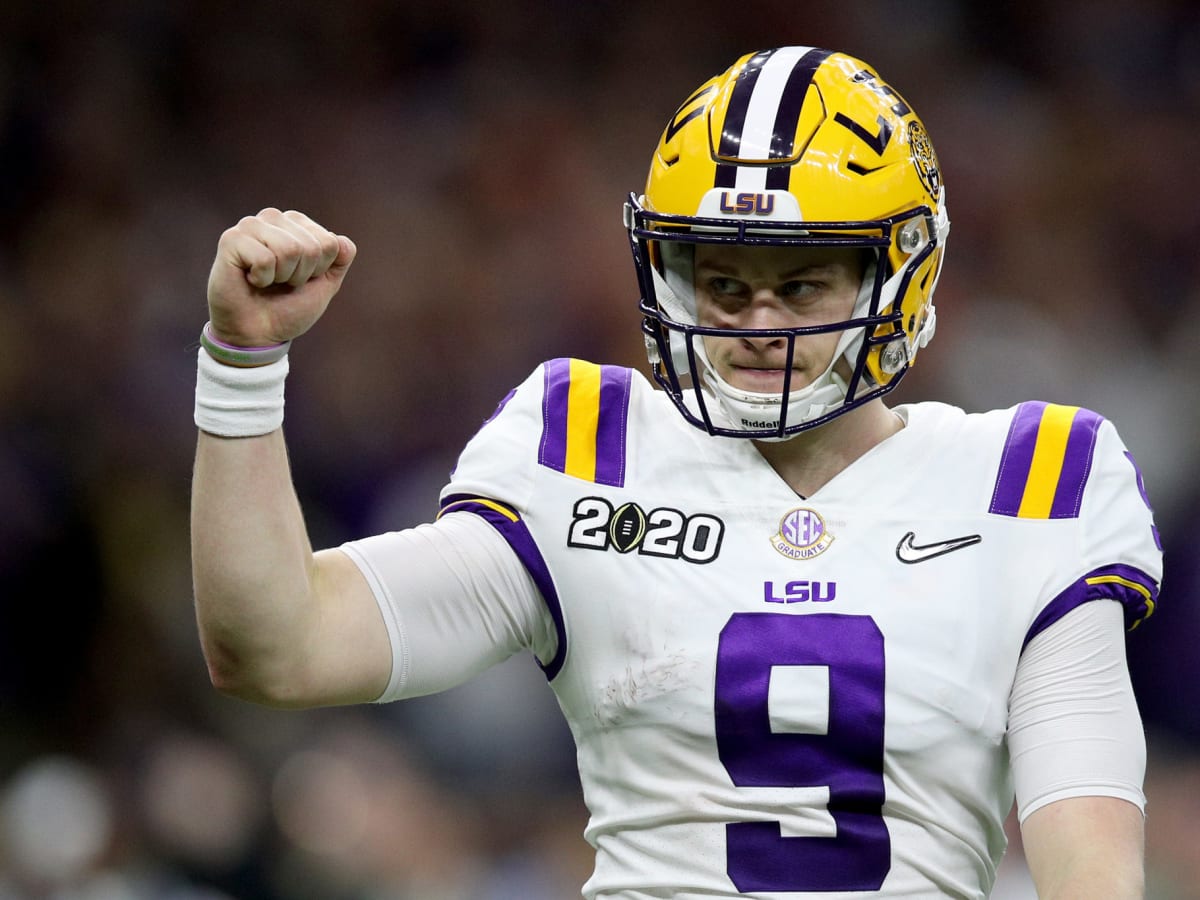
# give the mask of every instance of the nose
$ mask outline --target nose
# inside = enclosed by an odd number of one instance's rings
[[[765,336],[759,337],[742,335],[741,339],[747,346],[753,349],[757,352],[762,353],[777,348],[785,347],[787,342],[785,337],[779,336]]]
[[[786,307],[774,291],[765,288],[756,291],[752,296],[751,302],[743,311],[738,327],[748,330],[765,330],[789,327],[794,324],[790,321]],[[786,338],[781,336],[744,337],[748,344],[758,349],[767,349],[774,346],[786,344]]]

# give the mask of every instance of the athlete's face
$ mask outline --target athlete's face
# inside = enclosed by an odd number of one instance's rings
[[[777,329],[825,325],[850,318],[863,276],[862,251],[850,248],[804,247],[750,247],[698,244],[695,253],[695,282],[698,323],[704,326],[741,329]],[[706,337],[705,348],[710,361],[724,381],[739,389],[764,393],[782,393],[787,362],[787,339],[782,337],[744,338]],[[792,363],[791,390],[801,389],[820,376],[828,366],[842,332],[835,331],[796,339]]]

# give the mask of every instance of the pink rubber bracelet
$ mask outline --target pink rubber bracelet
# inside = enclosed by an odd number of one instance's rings
[[[220,340],[212,332],[211,322],[206,322],[201,334],[200,343],[205,350],[214,360],[227,365],[244,368],[264,366],[276,362],[286,356],[290,347],[290,341],[272,345],[257,347],[242,347],[230,344]]]

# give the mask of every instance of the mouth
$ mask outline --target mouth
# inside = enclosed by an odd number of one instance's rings
[[[788,370],[784,368],[771,368],[744,366],[731,366],[732,383],[747,390],[765,393],[777,393],[783,390]],[[791,382],[790,386],[793,390],[802,383],[803,377],[799,370],[792,369],[791,374]]]

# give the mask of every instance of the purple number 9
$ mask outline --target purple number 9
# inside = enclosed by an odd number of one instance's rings
[[[734,613],[720,634],[716,672],[715,723],[719,756],[735,785],[747,787],[829,787],[828,809],[836,826],[836,836],[782,836],[779,822],[738,822],[727,824],[727,873],[739,892],[866,891],[880,888],[890,868],[890,837],[883,818],[884,690],[885,685],[883,636],[871,617],[831,614]],[[829,703],[827,731],[821,734],[774,732],[771,727],[768,699],[772,668],[782,666],[827,667]]]

